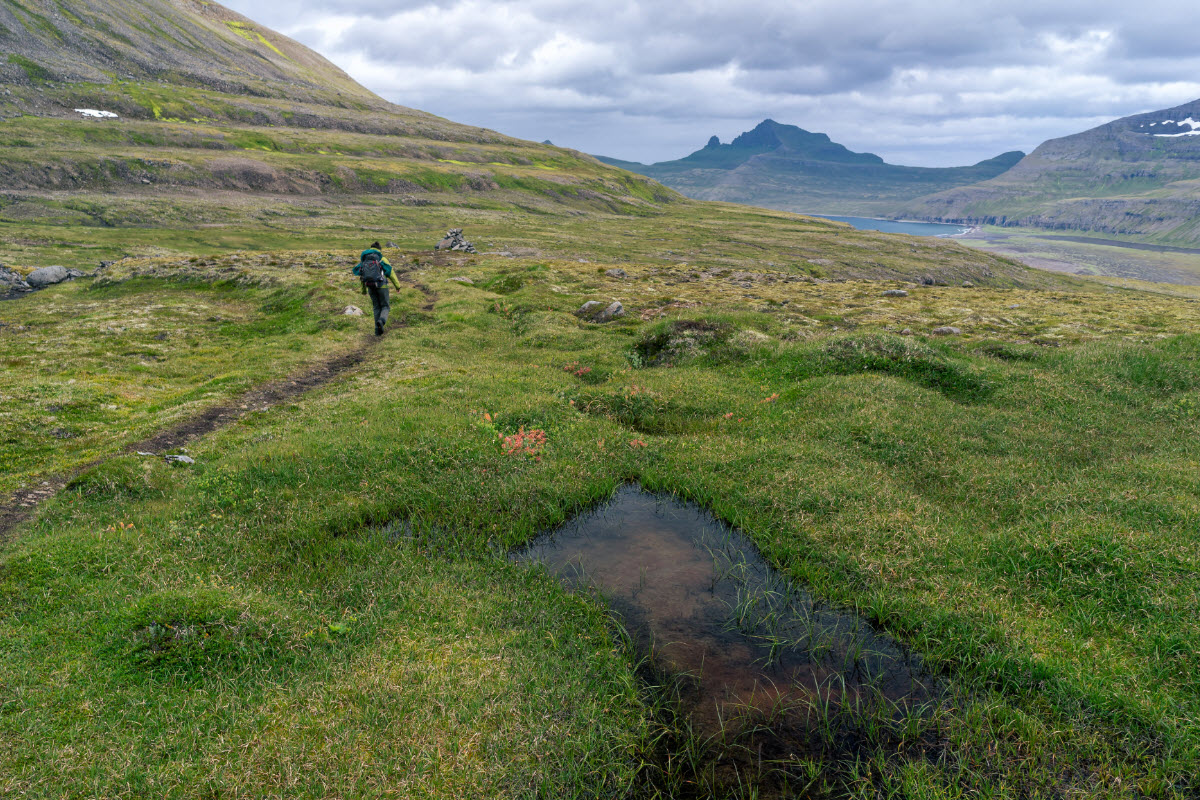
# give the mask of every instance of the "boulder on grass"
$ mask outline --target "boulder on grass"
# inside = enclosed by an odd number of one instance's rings
[[[625,311],[620,301],[615,301],[607,306],[597,301],[587,301],[574,314],[587,322],[604,323],[625,315]]]
[[[71,277],[70,273],[65,267],[56,265],[37,269],[27,276],[26,281],[29,285],[35,289],[40,289],[66,281]]]

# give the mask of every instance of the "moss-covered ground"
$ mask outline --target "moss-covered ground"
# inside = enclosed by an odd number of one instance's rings
[[[775,765],[798,795],[865,797],[1192,797],[1200,766],[1199,430],[1200,350],[1195,299],[1084,284],[932,286],[881,280],[821,281],[798,261],[767,256],[751,271],[746,242],[723,242],[680,220],[667,249],[698,252],[644,255],[646,232],[631,221],[628,257],[613,221],[593,221],[591,249],[562,257],[587,237],[582,226],[515,227],[512,257],[390,252],[398,266],[439,295],[433,312],[414,289],[396,293],[397,327],[344,379],[191,443],[192,466],[118,452],[149,429],[361,341],[370,321],[339,314],[360,298],[342,257],[322,251],[123,260],[96,278],[0,304],[7,489],[100,457],[0,548],[0,794],[7,796],[578,797],[709,796],[717,792],[662,751],[680,737],[596,602],[568,595],[544,573],[509,564],[504,552],[631,480],[698,501],[749,534],[771,561],[826,601],[855,608],[922,656],[948,687],[937,708],[897,721],[826,707],[848,734]],[[626,316],[605,326],[581,322],[570,313],[588,299],[623,302]],[[500,439],[524,428],[547,434],[538,453],[504,452]],[[800,236],[768,247],[837,262],[837,251]],[[881,237],[890,259],[922,247],[914,239]],[[725,794],[754,797],[753,787],[724,785]]]

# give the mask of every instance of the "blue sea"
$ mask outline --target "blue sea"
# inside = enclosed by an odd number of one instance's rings
[[[891,233],[900,233],[921,236],[937,236],[941,237],[964,234],[969,228],[965,226],[950,224],[898,221],[858,217],[811,214],[818,217],[847,223],[856,229],[865,230],[873,230]]]

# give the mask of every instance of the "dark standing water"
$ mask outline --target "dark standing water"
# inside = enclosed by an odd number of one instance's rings
[[[806,592],[775,572],[744,536],[696,506],[649,494],[634,486],[624,486],[609,502],[557,529],[513,556],[515,560],[541,562],[573,589],[598,592],[657,670],[684,679],[683,704],[696,734],[708,739],[728,739],[730,731],[770,731],[771,749],[783,754],[821,751],[821,728],[845,728],[845,709],[890,718],[930,699],[917,665],[894,644],[851,613],[819,607]]]
[[[873,230],[890,233],[900,233],[921,236],[930,236],[941,237],[962,235],[970,229],[966,226],[951,224],[888,220],[871,218],[810,214],[821,218],[848,223],[854,228],[862,230]]]

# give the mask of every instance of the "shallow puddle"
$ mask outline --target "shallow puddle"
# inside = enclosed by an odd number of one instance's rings
[[[759,760],[825,752],[853,745],[855,719],[880,722],[908,715],[932,696],[916,664],[891,640],[877,633],[853,613],[819,607],[803,589],[772,570],[745,536],[694,505],[647,493],[634,486],[623,486],[610,501],[553,531],[512,556],[515,560],[542,563],[574,590],[597,592],[657,671],[681,679],[683,708],[693,732],[705,742],[732,742],[749,729],[756,741],[739,741],[741,751],[757,750]]]

